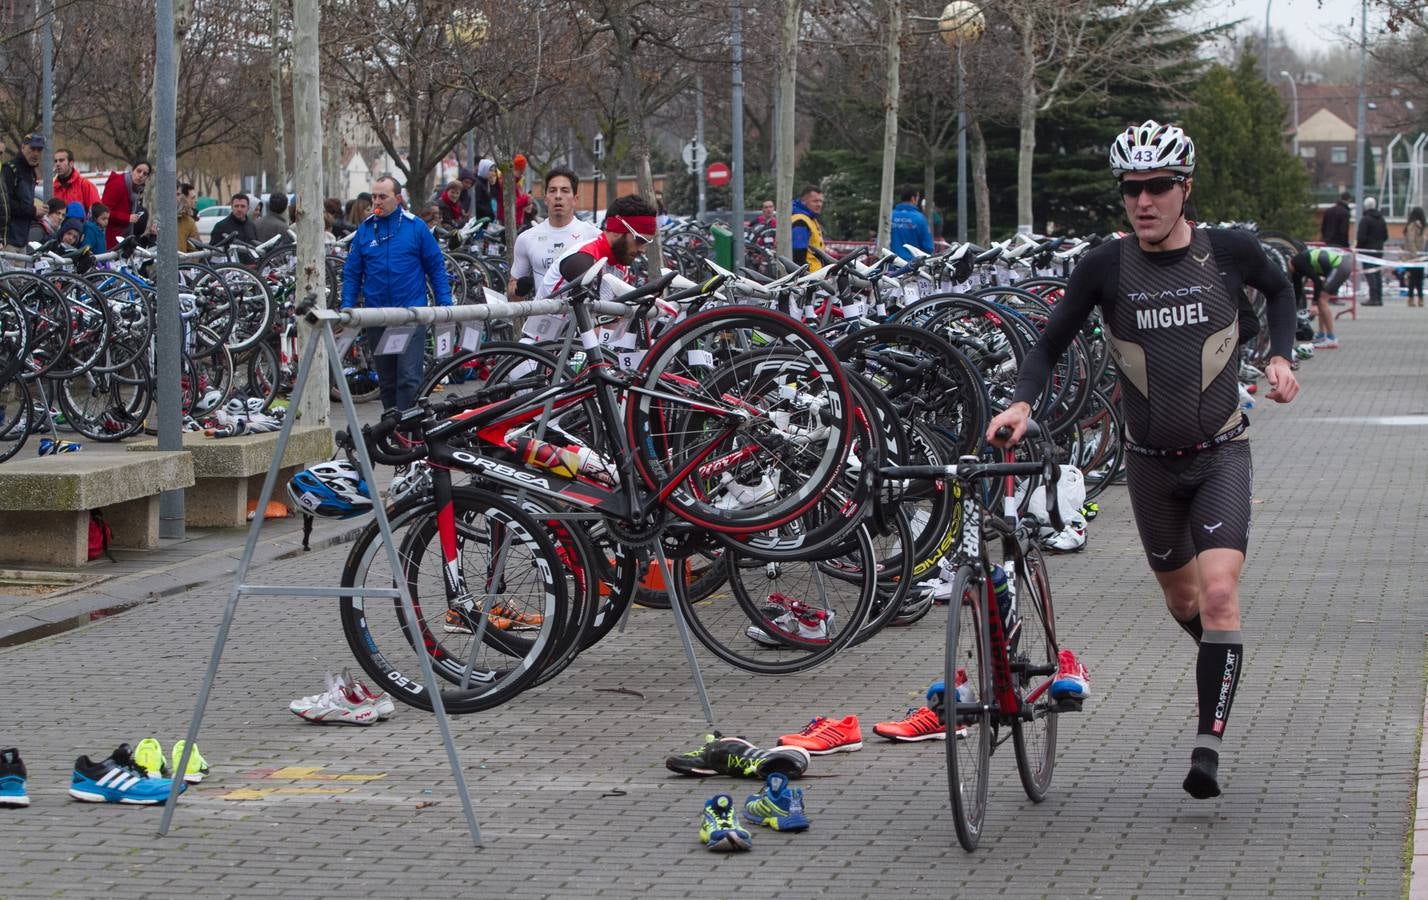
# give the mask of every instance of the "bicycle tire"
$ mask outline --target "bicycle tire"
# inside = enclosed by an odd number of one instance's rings
[[[24,446],[31,431],[30,420],[33,413],[32,398],[27,382],[18,376],[0,384],[0,462],[4,462],[17,454]]]
[[[830,560],[768,563],[732,550],[725,551],[725,564],[729,579],[729,592],[720,591],[701,603],[691,602],[682,571],[675,571],[676,598],[694,637],[714,655],[734,667],[759,675],[781,675],[805,671],[829,660],[852,641],[867,618],[877,592],[875,553],[868,528],[860,525],[851,538],[857,549],[844,555],[857,560],[847,565]],[[772,623],[785,608],[764,610],[763,605],[777,593],[763,590],[767,583],[776,584],[817,610],[834,613],[826,640],[799,638]],[[761,644],[748,635],[749,627],[759,627],[773,642]],[[796,569],[808,572],[797,586],[783,575]],[[765,583],[759,583],[743,574],[763,567]],[[830,599],[829,587],[838,594],[836,599]]]
[[[1015,571],[1016,602],[1023,624],[1009,655],[1014,693],[1024,702],[1029,694],[1041,688],[1041,694],[1030,702],[1033,719],[1029,723],[1018,716],[1012,721],[1012,730],[1018,772],[1025,792],[1032,801],[1039,803],[1044,800],[1054,774],[1058,708],[1049,693],[1049,682],[1055,678],[1058,666],[1058,649],[1055,633],[1052,599],[1043,556],[1039,548],[1032,544]]]
[[[971,566],[963,566],[956,572],[950,601],[944,665],[944,722],[949,796],[959,843],[968,851],[975,850],[980,839],[986,811],[992,741],[992,707],[995,702],[990,665],[990,640],[983,610],[985,583]],[[971,696],[965,703],[957,700],[956,675],[959,668],[964,669]],[[959,726],[967,729],[966,737],[958,738]]]
[[[496,521],[513,532],[522,547],[524,560],[512,568],[518,573],[539,578],[530,594],[543,616],[532,651],[516,660],[501,644],[497,630],[489,628],[479,650],[492,650],[495,666],[478,659],[481,668],[474,682],[465,672],[475,644],[472,633],[447,633],[443,625],[448,605],[439,544],[429,543],[437,534],[437,508],[433,499],[425,496],[408,498],[389,512],[418,623],[407,623],[400,599],[342,596],[339,601],[340,620],[347,642],[361,668],[398,701],[430,711],[433,704],[414,653],[426,652],[439,679],[454,687],[441,689],[443,706],[452,715],[479,712],[505,703],[528,687],[557,645],[556,638],[565,628],[568,609],[565,579],[556,575],[561,563],[553,542],[535,518],[505,498],[463,487],[453,488],[455,517],[462,534],[461,552],[480,543],[477,520],[494,512]],[[349,553],[343,571],[341,586],[392,586],[393,578],[375,519],[365,527]],[[419,571],[429,548],[437,553],[430,573]],[[503,582],[501,596],[509,595],[509,583]]]

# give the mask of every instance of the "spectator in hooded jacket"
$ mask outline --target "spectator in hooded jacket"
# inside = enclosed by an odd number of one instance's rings
[[[106,230],[109,218],[109,210],[102,202],[90,205],[88,218],[85,223],[83,243],[95,254],[105,253],[106,249]]]
[[[147,161],[139,161],[127,172],[112,172],[106,182],[101,200],[109,210],[109,221],[106,231],[106,244],[111,249],[121,239],[131,233],[133,224],[142,216],[144,186],[153,169]]]
[[[498,220],[497,197],[497,183],[500,173],[492,159],[482,159],[478,164],[476,181],[472,189],[473,197],[472,215],[476,218]]]

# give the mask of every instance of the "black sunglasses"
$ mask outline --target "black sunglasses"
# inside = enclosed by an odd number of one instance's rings
[[[1132,198],[1139,197],[1142,191],[1148,191],[1153,196],[1161,196],[1170,191],[1174,186],[1186,182],[1186,177],[1182,175],[1162,176],[1144,180],[1119,181],[1119,191],[1124,198]]]

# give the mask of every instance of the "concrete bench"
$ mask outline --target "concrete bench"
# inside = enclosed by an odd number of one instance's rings
[[[195,480],[185,494],[185,518],[188,525],[198,527],[238,527],[246,524],[248,502],[259,497],[263,478],[274,463],[278,432],[212,439],[197,431],[183,436],[184,450],[192,454]],[[331,429],[326,426],[295,426],[284,455],[273,499],[290,505],[285,487],[287,480],[302,468],[331,458],[334,444]],[[156,438],[134,442],[128,450],[149,453],[157,451]]]
[[[90,511],[99,508],[113,531],[112,547],[135,549],[155,549],[159,543],[159,494],[165,490],[190,487],[195,483],[193,460],[189,452],[157,452],[140,459],[123,454],[76,453],[40,458],[11,460],[0,465],[0,563],[35,564],[78,567],[87,563]]]

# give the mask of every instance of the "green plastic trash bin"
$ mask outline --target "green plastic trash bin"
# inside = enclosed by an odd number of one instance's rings
[[[714,249],[714,260],[717,264],[726,269],[733,269],[733,252],[732,231],[726,226],[716,222],[711,227]]]

